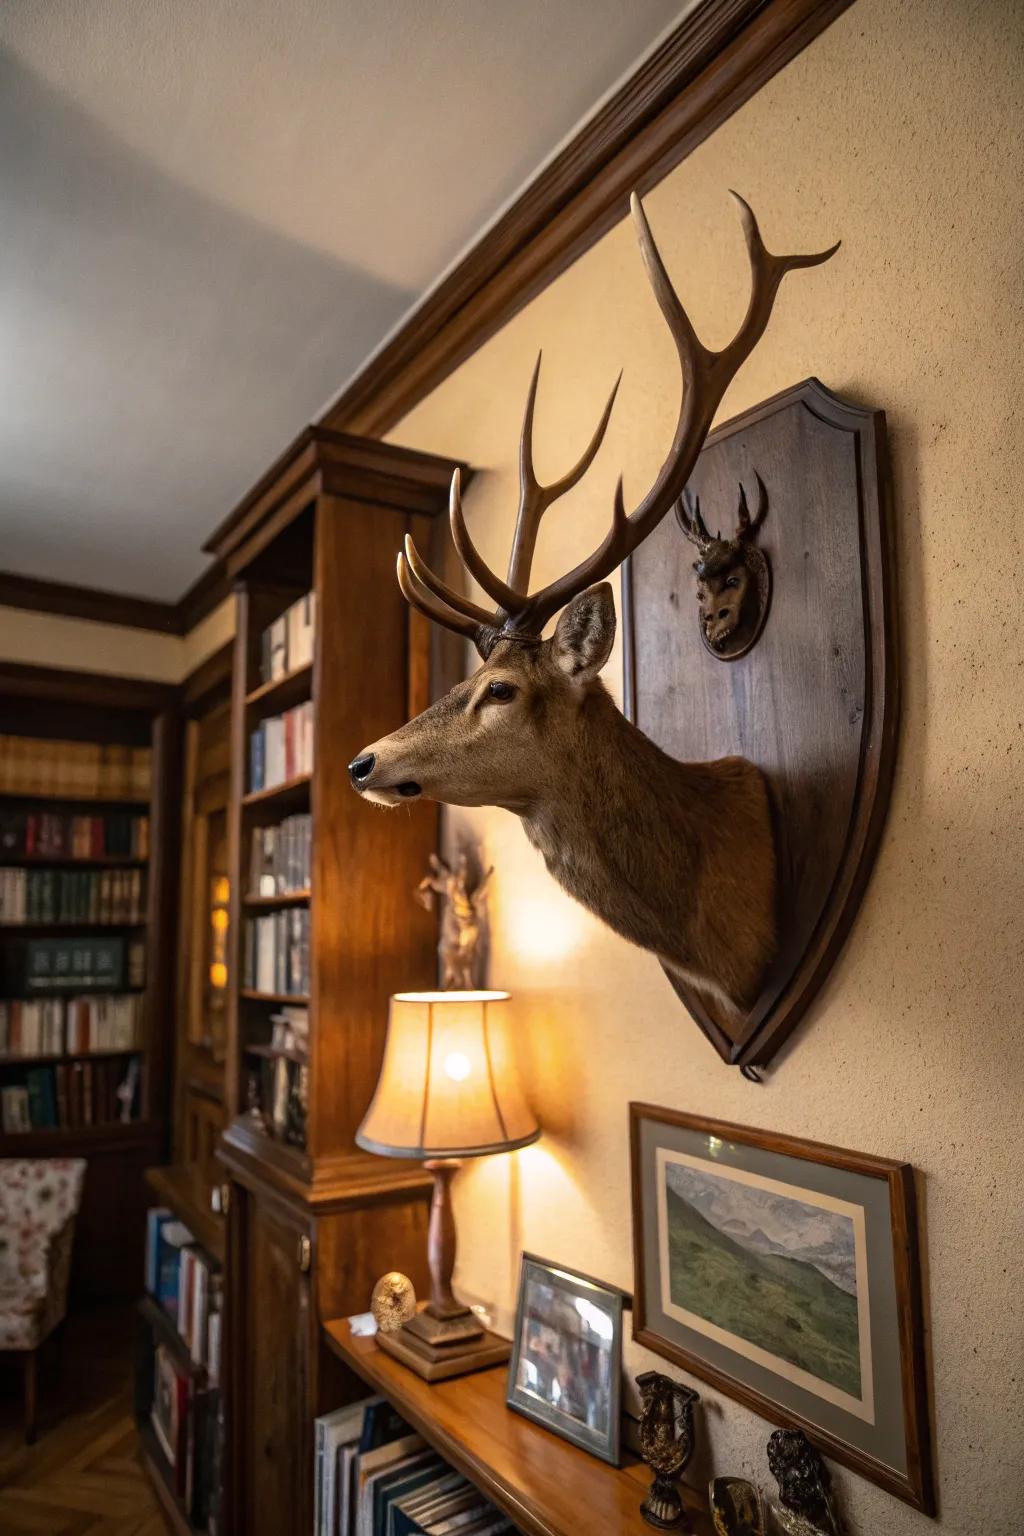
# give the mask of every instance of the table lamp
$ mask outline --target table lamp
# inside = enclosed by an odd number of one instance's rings
[[[462,1159],[515,1150],[534,1142],[541,1132],[520,1088],[507,1021],[508,993],[488,991],[400,993],[392,998],[383,1063],[374,1097],[355,1139],[364,1150],[386,1156],[423,1159],[434,1180],[427,1244],[432,1296],[427,1306],[393,1333],[378,1333],[378,1345],[429,1381],[449,1378],[508,1360],[510,1344],[484,1329],[475,1315],[454,1296],[451,1282],[456,1252],[456,1238],[449,1184]]]

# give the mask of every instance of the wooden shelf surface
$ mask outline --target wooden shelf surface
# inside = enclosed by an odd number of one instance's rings
[[[114,1059],[141,1054],[143,1049],[139,1044],[115,1048],[107,1048],[75,1052],[17,1054],[0,1054],[0,1068],[21,1067]]]
[[[495,1367],[446,1382],[428,1384],[378,1348],[374,1338],[353,1337],[348,1319],[336,1319],[323,1324],[326,1345],[376,1392],[386,1397],[419,1434],[513,1520],[525,1536],[649,1536],[651,1528],[641,1517],[640,1506],[651,1480],[650,1470],[637,1461],[616,1469],[509,1409],[506,1404],[507,1366]],[[695,1536],[713,1536],[706,1504],[690,1488],[683,1491]]]
[[[161,1203],[168,1206],[193,1234],[197,1240],[220,1265],[224,1264],[225,1251],[224,1218],[209,1207],[209,1188],[197,1164],[178,1164],[148,1168],[145,1174],[146,1183]]]
[[[166,1346],[184,1372],[194,1381],[201,1385],[206,1383],[207,1375],[206,1368],[193,1360],[187,1345],[171,1317],[155,1298],[147,1294],[137,1301],[137,1310],[162,1343]]]
[[[69,1156],[82,1155],[108,1147],[119,1148],[159,1141],[163,1133],[159,1125],[149,1119],[126,1122],[114,1121],[72,1128],[38,1128],[24,1132],[0,1132],[0,1156],[29,1156],[40,1153],[50,1156]]]
[[[143,917],[116,921],[77,920],[8,922],[0,923],[0,934],[14,936],[32,936],[52,933],[69,935],[120,932],[130,929],[143,929],[148,925]]]
[[[247,895],[242,898],[242,905],[248,910],[258,911],[263,910],[274,910],[290,906],[307,904],[311,898],[311,891],[306,888],[277,893],[269,896]]]
[[[309,994],[296,994],[269,992],[243,988],[239,990],[239,995],[242,999],[280,1005],[291,1004],[302,1006],[308,1005],[310,1000]]]
[[[0,855],[0,868],[21,868],[30,869],[51,867],[83,869],[138,868],[145,867],[149,861],[146,857],[119,856],[77,857],[70,855],[44,854],[39,855],[22,854],[18,855]]]
[[[303,774],[273,786],[257,791],[251,791],[243,797],[241,803],[244,808],[278,806],[283,809],[303,803],[307,799],[312,778],[311,774]]]
[[[261,715],[265,707],[269,711],[283,710],[307,700],[311,697],[313,666],[311,662],[259,686],[246,695],[245,704],[248,709],[258,708]]]

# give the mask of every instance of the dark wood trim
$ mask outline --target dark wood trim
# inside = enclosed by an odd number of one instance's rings
[[[930,1516],[937,1512],[933,1475],[914,1173],[911,1165],[834,1146],[643,1103],[629,1103],[630,1170],[634,1268],[633,1339],[708,1382],[773,1424],[802,1429],[821,1451]],[[900,1338],[900,1367],[907,1471],[904,1475],[663,1337],[647,1325],[645,1255],[642,1213],[641,1123],[652,1120],[790,1157],[886,1181],[888,1185]]]
[[[853,0],[710,0],[688,15],[423,300],[338,395],[321,419],[324,426],[373,435],[386,432],[513,316],[626,215],[630,190],[647,191],[687,156],[849,6]]]
[[[87,587],[19,575],[9,572],[0,572],[0,605],[59,616],[180,635],[178,605]]]
[[[194,669],[180,685],[180,701],[183,712],[188,716],[197,716],[203,714],[217,702],[217,695],[222,694],[226,700],[230,694],[234,655],[234,641],[233,636]]]
[[[171,707],[176,699],[176,686],[145,679],[125,678],[106,674],[0,661],[0,694],[87,704],[100,708],[116,708],[160,711]]]
[[[218,607],[231,594],[231,582],[226,571],[220,562],[214,561],[207,569],[186,591],[175,605],[177,633],[186,634]]]
[[[0,605],[35,612],[180,636],[185,635],[229,596],[231,588],[229,577],[220,562],[214,562],[188,589],[177,603],[171,603],[0,571]]]

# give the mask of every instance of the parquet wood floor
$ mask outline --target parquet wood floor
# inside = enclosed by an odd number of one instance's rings
[[[22,1434],[20,1369],[8,1360],[0,1366],[0,1536],[166,1536],[167,1528],[152,1489],[137,1456],[137,1439],[132,1411],[131,1369],[134,1324],[130,1311],[122,1308],[79,1314],[68,1321],[59,1371],[44,1355],[41,1368],[39,1437],[35,1446],[25,1447]]]

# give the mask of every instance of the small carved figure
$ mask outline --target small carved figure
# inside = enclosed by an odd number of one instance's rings
[[[789,1536],[843,1536],[843,1527],[837,1511],[828,1471],[824,1463],[801,1430],[776,1430],[769,1438],[767,1449],[769,1467],[778,1484],[779,1498],[771,1501],[772,1514],[782,1531]]]
[[[402,1272],[392,1271],[381,1277],[374,1287],[371,1299],[371,1311],[380,1331],[386,1333],[397,1332],[416,1312],[416,1297],[412,1283]]]
[[[436,899],[442,903],[441,930],[438,948],[443,990],[472,990],[480,984],[479,970],[483,954],[486,925],[486,888],[494,869],[489,869],[471,891],[470,863],[467,854],[461,853],[454,869],[435,854],[430,855],[431,873],[422,880],[417,888],[417,897],[428,910],[434,910]]]
[[[730,1477],[714,1478],[709,1485],[709,1502],[715,1536],[765,1536],[764,1517],[760,1493],[756,1486],[744,1479]]]
[[[650,1490],[641,1507],[641,1514],[647,1523],[661,1530],[688,1530],[689,1526],[675,1480],[686,1467],[694,1448],[693,1407],[700,1397],[695,1391],[659,1372],[648,1371],[635,1378],[643,1400],[639,1436],[642,1455],[655,1474]]]
[[[701,514],[699,497],[684,496],[676,505],[676,517],[681,530],[700,552],[693,566],[698,579],[697,596],[700,634],[707,650],[719,659],[734,660],[751,649],[765,625],[771,594],[771,572],[766,556],[753,542],[768,510],[767,493],[761,477],[757,473],[758,509],[751,519],[744,489],[741,484],[734,537],[723,539],[721,531],[712,537]]]

